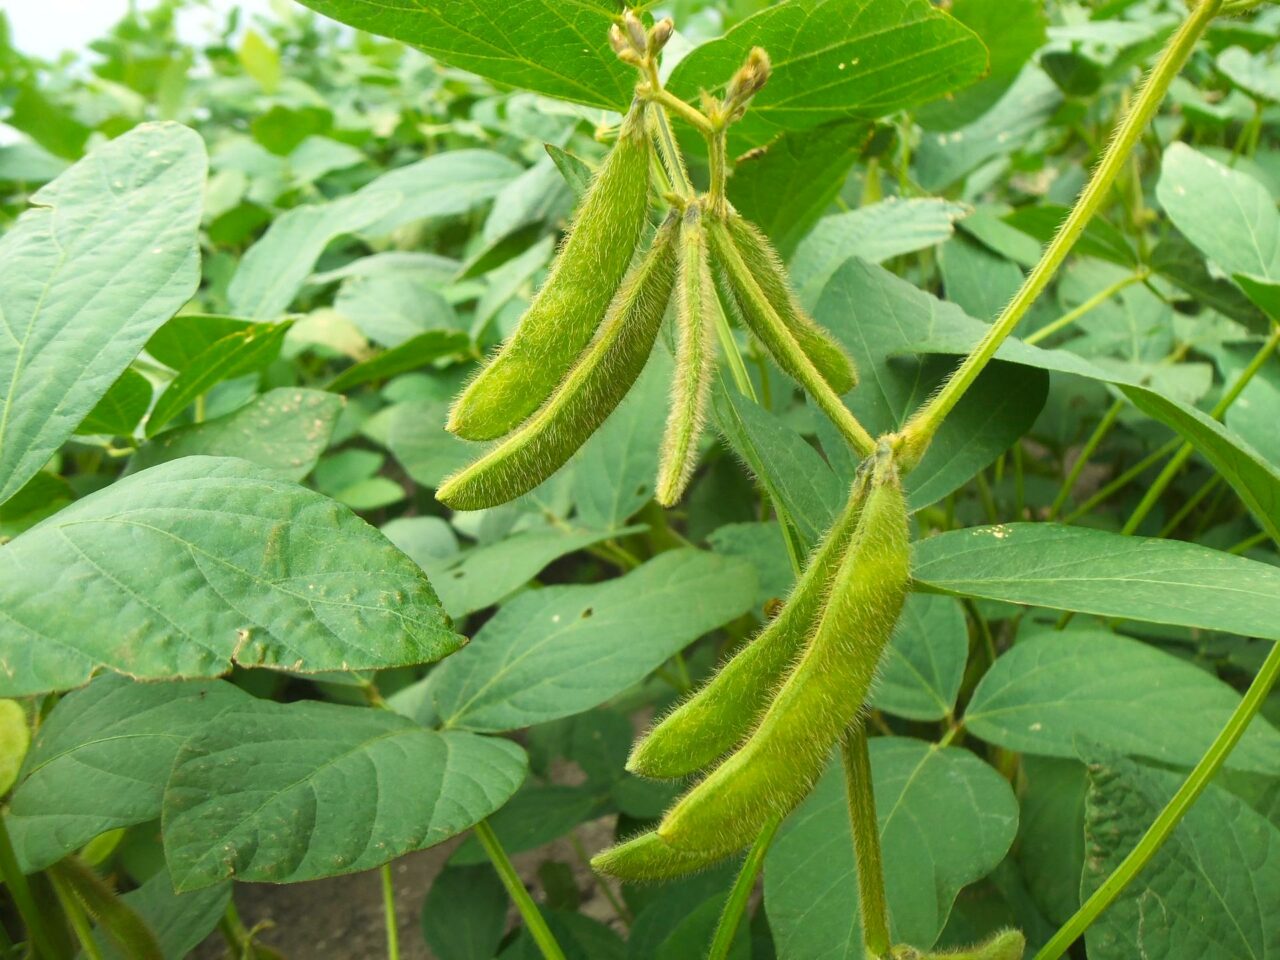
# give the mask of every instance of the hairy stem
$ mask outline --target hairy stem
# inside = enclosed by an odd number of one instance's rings
[[[1134,848],[1103,883],[1035,956],[1034,960],[1055,960],[1064,955],[1071,945],[1121,893],[1157,852],[1220,768],[1269,694],[1280,672],[1280,642],[1272,648],[1247,692],[1223,728],[1187,778]]]
[[[781,822],[780,818],[772,818],[765,826],[750,849],[731,890],[717,926],[708,955],[708,960],[726,960],[729,956],[743,915],[763,866],[764,858]]]
[[[482,820],[473,827],[474,832],[498,874],[503,884],[521,916],[525,926],[531,935],[545,960],[566,960],[563,951],[548,927],[539,909],[517,874],[499,839],[487,821]]]
[[[0,815],[0,877],[11,898],[26,929],[34,955],[45,960],[62,960],[55,946],[56,941],[50,932],[46,919],[36,902],[26,877],[19,868],[5,820]]]
[[[848,731],[842,745],[849,815],[856,863],[863,939],[868,958],[888,957],[891,945],[878,820],[876,811],[865,721],[860,719]]]
[[[947,381],[939,392],[911,418],[904,430],[904,452],[909,465],[918,462],[943,420],[960,400],[1049,283],[1105,199],[1145,129],[1159,107],[1169,87],[1186,62],[1206,28],[1218,12],[1224,0],[1201,0],[1172,36],[1119,125],[1114,136],[1077,201],[1016,294],[979,343]]]

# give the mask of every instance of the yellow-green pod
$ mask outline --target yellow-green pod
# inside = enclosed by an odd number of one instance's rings
[[[545,405],[533,417],[486,454],[442,483],[436,494],[438,500],[457,510],[472,510],[495,506],[513,499],[541,484],[566,462],[598,428],[628,392],[648,360],[671,295],[675,273],[674,243],[678,220],[671,216],[657,233],[648,252],[627,277],[616,296],[595,339]]]
[[[634,774],[661,779],[677,779],[707,766],[745,740],[802,650],[814,624],[826,603],[829,586],[847,550],[861,514],[865,485],[856,484],[843,510],[809,558],[802,573],[781,611],[757,636],[725,663],[711,680],[672,711],[634,746],[626,768]]]
[[[618,139],[589,188],[548,277],[513,334],[455,401],[446,428],[465,439],[486,440],[504,436],[525,420],[548,399],[595,334],[635,254],[646,219],[652,146],[646,130],[646,106],[637,102],[625,118]]]
[[[727,220],[729,233],[740,255],[772,306],[801,349],[836,393],[845,394],[857,384],[857,374],[853,360],[833,336],[818,324],[799,303],[790,284],[785,266],[765,235],[754,225],[736,213],[731,213]],[[739,303],[738,310],[745,315],[745,308]]]
[[[601,852],[591,860],[591,867],[599,873],[632,883],[644,883],[659,882],[705,870],[732,854],[736,850],[686,852],[675,849],[663,841],[656,832],[650,831],[638,835]]]
[[[870,690],[880,658],[890,639],[909,587],[909,543],[906,504],[891,453],[879,452],[858,526],[833,580],[828,601],[803,652],[746,743],[675,804],[658,827],[659,836],[670,845],[688,853],[748,846],[769,818],[787,815],[804,797],[823,770],[833,746],[858,715]]]
[[[655,496],[662,506],[671,506],[680,500],[696,465],[698,442],[705,424],[709,394],[715,371],[716,347],[716,291],[711,271],[705,231],[699,206],[695,204],[689,207],[681,224],[676,292],[677,351],[669,413],[662,445]]]

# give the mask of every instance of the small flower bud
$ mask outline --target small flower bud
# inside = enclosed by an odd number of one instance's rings
[[[623,23],[632,47],[638,54],[643,55],[647,47],[647,37],[643,23],[633,11],[627,10],[623,17]]]
[[[614,51],[620,56],[626,50],[630,49],[628,41],[619,25],[615,23],[610,26],[608,33],[609,42]]]
[[[670,17],[659,21],[648,33],[648,52],[650,56],[654,56],[664,48],[673,33],[674,24]]]

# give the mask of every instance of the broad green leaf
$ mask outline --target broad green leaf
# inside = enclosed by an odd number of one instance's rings
[[[809,443],[775,415],[726,386],[722,378],[718,384],[714,398],[714,411],[718,426],[733,448],[757,475],[776,500],[784,507],[800,538],[807,545],[817,544],[847,495],[844,483],[832,471]]]
[[[1275,922],[1274,905],[1280,901],[1280,831],[1234,796],[1211,784],[1147,866],[1085,933],[1090,960],[1130,960],[1135,957],[1158,957],[1162,960],[1226,960],[1231,957],[1270,960],[1280,956],[1280,927]],[[1126,857],[1181,782],[1180,774],[1147,768],[1119,758],[1090,766],[1085,826],[1087,851],[1081,894],[1089,895]]]
[[[855,259],[840,266],[824,290],[814,317],[842,341],[859,366],[863,382],[848,396],[848,405],[873,435],[898,429],[952,369],[955,361],[901,356],[916,349],[914,345],[958,324],[982,327],[951,304],[941,302],[885,270]],[[1029,376],[1010,365],[990,365],[943,424],[921,463],[909,475],[905,484],[912,509],[924,508],[961,486],[1031,428],[1047,395],[1048,379],[1041,373]],[[836,460],[845,444],[835,443],[827,425],[820,419],[817,431],[829,456]]]
[[[621,526],[651,500],[669,399],[672,364],[666,350],[656,349],[631,391],[571,461],[571,488],[580,523],[598,530]]]
[[[972,753],[955,748],[939,748],[921,741],[897,737],[872,739],[870,752],[885,871],[885,883],[894,940],[927,949],[942,931],[959,889],[985,876],[1002,860],[1014,839],[1018,816],[1017,804],[1007,782]],[[784,824],[767,857],[765,867],[765,904],[780,960],[806,960],[817,956],[834,960],[863,960],[855,867],[843,773],[834,763],[812,794]]]
[[[101,434],[115,436],[130,436],[149,408],[153,397],[153,388],[151,382],[134,368],[128,367],[119,377],[80,424],[75,433],[80,434]]]
[[[472,866],[447,866],[432,882],[422,907],[421,923],[424,938],[438,960],[494,960],[503,936],[510,901],[502,882],[490,864],[486,863]]]
[[[202,314],[180,314],[167,321],[148,339],[145,349],[150,356],[176,371],[185,370],[206,350],[216,342],[234,333],[245,331],[253,326],[253,321],[234,317]]]
[[[676,66],[668,87],[679,96],[696,101],[700,88],[719,94],[755,45],[767,49],[773,69],[767,86],[755,97],[745,118],[732,129],[736,137],[754,144],[765,143],[784,130],[806,130],[833,121],[852,118],[873,119],[915,106],[963,87],[979,78],[987,66],[987,52],[975,34],[925,0],[794,0],[766,8],[736,25],[723,37],[698,46]]]
[[[699,637],[751,609],[755,591],[753,572],[745,563],[692,549],[666,551],[625,576],[590,586],[556,586],[522,594],[504,606],[483,626],[471,645],[433,671],[425,681],[444,727],[492,732],[517,729],[591,709],[627,689]]]
[[[146,431],[149,438],[216,384],[266,367],[278,356],[291,323],[257,324],[218,340],[194,358],[189,365],[178,374],[160,396],[147,419]]]
[[[789,255],[835,198],[871,133],[870,125],[859,121],[847,121],[829,124],[809,132],[787,134],[738,160],[729,183],[729,198],[739,212],[765,232],[784,256]]]
[[[398,347],[429,331],[455,330],[462,326],[449,302],[429,278],[396,274],[386,274],[367,277],[353,277],[343,283],[334,300],[333,309],[341,316],[351,321],[360,332],[372,342],[384,348]]]
[[[30,733],[26,711],[21,704],[13,700],[0,700],[0,795],[6,794],[17,778],[30,744]]]
[[[500,808],[524,779],[528,761],[520,747],[509,741],[466,733],[430,731],[390,711],[303,701],[287,704],[255,700],[223,712],[186,740],[177,756],[164,793],[162,822],[166,861],[178,891],[201,889],[225,879],[286,883],[366,870],[454,836]]]
[[[605,109],[624,110],[631,100],[635,70],[619,61],[607,42],[607,33],[619,10],[608,0],[583,0],[568,6],[549,0],[520,0],[514,3],[494,3],[483,0],[448,0],[428,6],[413,0],[301,0],[318,12],[362,30],[400,40],[427,52],[441,62],[476,73],[499,83]]]
[[[964,674],[969,644],[967,624],[959,601],[935,595],[916,594],[909,597],[896,627],[892,641],[882,660],[872,702],[875,708],[914,720],[940,720],[952,715]]]
[[[342,489],[332,495],[335,500],[357,511],[372,511],[397,503],[405,499],[406,491],[400,484],[388,477],[376,476],[358,482]]]
[[[1280,102],[1280,68],[1274,65],[1274,55],[1269,64],[1265,55],[1251,55],[1244,47],[1234,46],[1221,52],[1216,59],[1217,68],[1236,85],[1251,95],[1267,101]]]
[[[1023,281],[1023,274],[1020,267],[972,238],[960,234],[939,249],[939,263],[947,302],[954,304],[970,316],[980,318],[995,318],[1011,298]]]
[[[343,405],[342,397],[324,391],[301,388],[276,388],[265,393],[229,414],[200,423],[165,431],[142,447],[130,462],[130,470],[134,472],[182,457],[199,455],[237,457],[257,463],[281,478],[298,481],[308,475],[327,446]]]
[[[391,349],[384,351],[369,359],[349,367],[330,382],[327,389],[336,392],[345,392],[356,386],[376,380],[383,380],[424,367],[441,358],[460,355],[469,349],[470,341],[466,334],[456,331],[434,330],[420,334]]]
[[[414,401],[397,404],[389,413],[387,448],[415,482],[433,489],[447,476],[469,464],[475,457],[474,447],[444,429],[449,407],[448,400],[433,401]]]
[[[282,72],[279,51],[254,30],[250,29],[245,34],[237,53],[237,58],[246,74],[259,84],[265,94],[273,94],[278,90],[282,77]]]
[[[176,893],[168,870],[162,868],[138,888],[122,895],[121,900],[138,914],[155,936],[167,960],[181,960],[190,956],[222,920],[231,898],[232,886],[229,882],[186,893]],[[105,960],[128,960],[107,937],[99,933],[94,936]]]
[[[18,695],[80,686],[100,667],[142,678],[217,676],[232,663],[305,672],[378,668],[432,661],[459,648],[463,640],[450,631],[432,589],[415,564],[344,507],[243,460],[191,456],[135,474],[78,501],[0,548],[0,693]],[[78,602],[68,605],[62,584],[75,582]]]
[[[519,853],[533,850],[562,837],[578,825],[591,818],[600,805],[599,800],[589,789],[564,785],[528,783],[488,821],[507,853]],[[454,852],[449,862],[454,865],[474,865],[488,862],[488,856],[474,835],[467,838]]]
[[[1213,674],[1140,641],[1098,629],[1076,628],[1060,631],[1023,632],[1015,646],[1000,656],[979,684],[965,712],[965,727],[974,735],[1013,751],[1064,757],[1079,757],[1082,743],[1097,743],[1111,751],[1152,759],[1168,765],[1192,767],[1239,704],[1240,695]],[[1280,735],[1265,719],[1256,718],[1226,762],[1231,768],[1260,772],[1280,770]]]
[[[1229,275],[1243,274],[1280,281],[1280,217],[1275,200],[1259,182],[1245,173],[1234,170],[1181,143],[1175,142],[1163,154],[1161,174],[1157,186],[1157,197],[1165,212],[1182,234]]]
[[[707,537],[708,545],[717,553],[746,560],[755,567],[757,578],[757,615],[764,617],[763,608],[769,601],[785,598],[793,585],[795,576],[780,526],[777,521],[732,523],[721,526]]]
[[[554,560],[605,540],[643,530],[643,527],[612,531],[576,530],[552,527],[520,532],[494,543],[479,546],[448,562],[425,568],[448,616],[459,618],[500,601],[524,585]]]
[[[1098,530],[1045,523],[1016,523],[951,531],[916,543],[913,575],[919,587],[940,592],[1147,622],[1179,625],[1280,641],[1280,568],[1185,542],[1122,535]]]
[[[1080,905],[1080,884],[1085,858],[1084,831],[1083,827],[1087,779],[1085,765],[1077,761],[1031,755],[1021,757],[1020,820],[1017,847],[1018,863],[1032,897],[1049,922],[1063,924]]]
[[[243,702],[247,696],[238,688],[222,681],[145,684],[108,674],[61,699],[35,736],[7,813],[7,823],[20,864],[28,872],[46,867],[108,830],[150,821],[159,817],[162,792],[174,758],[184,739],[229,706]]]
[[[880,263],[893,257],[931,247],[948,240],[953,235],[955,222],[968,215],[971,209],[965,205],[938,199],[924,198],[903,200],[892,198],[866,207],[824,217],[800,243],[791,263],[791,278],[802,299],[810,305],[815,305],[831,278],[844,263],[856,257],[871,263]]]
[[[273,221],[266,233],[243,257],[227,291],[232,308],[238,315],[261,320],[276,320],[291,304],[326,247],[338,236],[354,233],[384,235],[404,223],[462,214],[493,196],[506,183],[521,172],[519,165],[497,153],[479,150],[448,151],[386,173],[358,191],[334,201],[291,209]]]
[[[1046,40],[1046,16],[1044,6],[1037,0],[953,0],[949,8],[950,14],[979,36],[989,52],[990,62],[986,75],[978,82],[916,112],[916,118],[926,129],[952,130],[974,121],[993,105],[1014,81],[1021,69]]]
[[[64,478],[42,471],[36,473],[18,492],[0,506],[0,545],[44,519],[75,498],[74,493]]]
[[[197,289],[200,270],[196,239],[206,167],[203,143],[193,131],[172,123],[146,124],[98,148],[31,198],[36,207],[22,215],[0,240],[0,408],[0,503],[16,493],[45,463],[90,412],[155,332]]]

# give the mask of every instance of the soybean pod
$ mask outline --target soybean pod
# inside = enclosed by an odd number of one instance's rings
[[[646,106],[638,101],[624,119],[617,141],[593,181],[565,239],[549,275],[511,337],[463,391],[451,410],[446,429],[465,439],[488,440],[504,436],[534,413],[553,393],[596,332],[635,255],[646,220],[652,147],[646,128]]]
[[[596,855],[591,861],[592,868],[598,872],[628,882],[658,882],[705,870],[736,851],[732,848],[721,851],[705,851],[687,852],[676,849],[661,839],[655,831],[649,831],[635,836]]]
[[[833,336],[820,326],[799,303],[790,284],[785,267],[769,241],[757,227],[736,213],[730,213],[726,221],[730,236],[750,273],[786,328],[795,339],[799,347],[834,391],[839,394],[846,393],[857,384],[857,374],[853,360]],[[747,308],[738,302],[738,311],[745,316]]]
[[[745,740],[803,648],[813,625],[826,603],[830,584],[848,548],[862,512],[865,486],[857,483],[840,515],[811,555],[799,579],[778,615],[751,641],[721,667],[715,676],[691,697],[683,702],[634,747],[626,767],[630,772],[648,777],[672,779],[687,775],[710,764]]]
[[[830,596],[805,649],[746,743],[675,804],[658,827],[659,837],[686,853],[748,846],[769,818],[786,815],[804,798],[824,768],[834,744],[856,718],[870,690],[882,653],[889,642],[909,587],[909,544],[906,503],[891,452],[883,447],[877,452],[865,504],[853,537],[832,582]]]
[[[705,424],[708,399],[715,370],[716,346],[716,291],[711,271],[701,207],[692,203],[686,211],[680,229],[679,258],[676,288],[677,351],[670,406],[661,452],[655,496],[660,505],[671,506],[681,498],[696,465],[697,445]]]
[[[628,392],[648,360],[671,295],[675,272],[674,242],[679,219],[672,215],[659,229],[647,254],[633,269],[620,288],[595,339],[543,408],[500,444],[461,471],[446,479],[437,490],[436,499],[457,510],[475,510],[507,502],[530,490],[551,476],[598,428]]]

